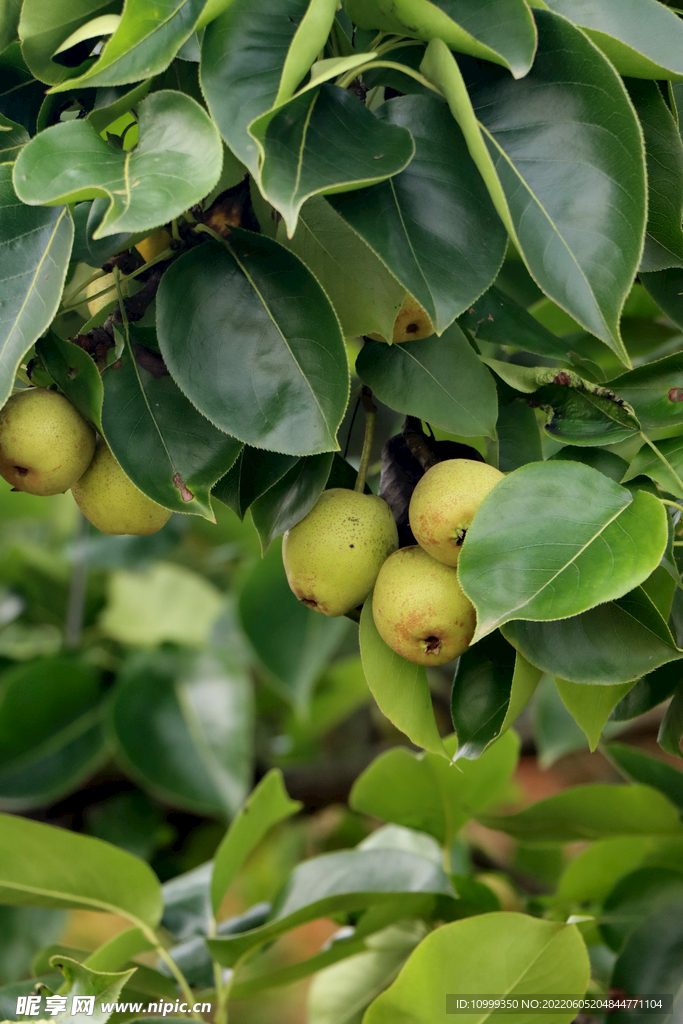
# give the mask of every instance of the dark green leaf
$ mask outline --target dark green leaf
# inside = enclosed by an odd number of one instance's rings
[[[583,447],[565,446],[552,456],[549,461],[573,461],[582,463],[599,471],[616,483],[620,483],[628,467],[626,460],[612,452],[596,447]]]
[[[621,878],[604,902],[600,923],[600,931],[605,941],[614,951],[619,952],[630,933],[652,915],[672,904],[683,903],[683,872],[658,867],[643,867]]]
[[[18,24],[21,8],[21,0],[1,0],[0,5],[0,52],[6,49],[17,37]]]
[[[612,713],[612,719],[616,721],[623,721],[632,719],[652,709],[669,697],[678,684],[683,678],[683,669],[678,662],[671,662],[656,669],[636,682],[632,690],[621,700]]]
[[[259,184],[264,197],[282,214],[290,238],[294,233],[300,208],[307,199],[317,194],[372,185],[402,171],[412,159],[416,147],[407,129],[375,117],[354,94],[337,86],[325,84],[318,89],[303,91],[283,105],[265,114],[250,126],[249,132],[257,141],[263,153]],[[334,161],[329,158],[330,152],[336,153]]]
[[[95,240],[92,235],[99,225],[109,205],[108,199],[101,198],[90,202],[79,203],[75,206],[73,212],[75,232],[74,242],[71,259],[75,262],[82,262],[94,267],[98,267],[105,263],[112,255],[124,248],[126,243],[131,236],[127,232],[109,236],[100,240]]]
[[[557,677],[580,683],[618,684],[635,679],[666,663],[679,659],[681,655],[663,619],[641,587],[620,600],[602,604],[580,615],[561,620],[545,622],[508,622],[502,628],[503,634],[531,663]]]
[[[116,913],[148,929],[157,925],[162,915],[161,887],[152,870],[139,858],[101,841],[69,831],[22,818],[3,814],[0,818],[0,899],[9,905],[87,909]]]
[[[624,4],[613,4],[608,0],[546,0],[548,7],[582,27],[612,62],[620,74],[647,79],[671,79],[680,81],[683,77],[683,59],[680,54],[683,43],[683,26],[673,12],[654,0],[632,0]]]
[[[668,753],[678,757],[683,757],[683,751],[681,744],[683,737],[683,685],[679,684],[674,693],[661,724],[658,736],[658,741],[661,747]]]
[[[680,425],[683,396],[683,357],[675,354],[637,368],[617,378],[610,383],[610,387],[634,409],[644,430]],[[683,290],[683,271],[673,270],[643,276],[649,291],[652,281],[671,275],[670,284],[671,289]],[[683,327],[683,302],[681,308],[681,324]],[[669,316],[670,311],[664,307]]]
[[[656,840],[648,836],[630,836],[625,838],[614,838],[598,840],[579,853],[565,868],[560,879],[556,896],[557,902],[562,905],[576,903],[603,902],[619,878],[640,867],[649,853],[660,845]]]
[[[627,366],[630,362],[619,333],[619,317],[640,259],[646,214],[645,161],[638,123],[624,88],[614,70],[582,32],[549,11],[535,11],[539,35],[538,52],[530,73],[518,83],[494,67],[477,67],[474,61],[461,60],[469,97],[454,58],[439,39],[431,42],[421,68],[444,92],[500,214],[532,274],[545,293],[587,329],[611,347]]]
[[[381,400],[397,411],[419,417],[448,432],[466,436],[494,436],[497,413],[496,389],[492,378],[457,325],[452,324],[440,339],[435,336],[422,340],[392,345],[370,340],[366,341],[356,363],[357,373]]]
[[[585,734],[567,709],[558,692],[554,677],[544,673],[534,695],[533,706],[533,722],[539,767],[544,771],[551,767],[556,761],[567,754],[588,749],[588,742]]]
[[[441,39],[453,50],[500,64],[511,70],[515,78],[521,78],[527,73],[534,58],[536,36],[533,21],[527,8],[520,0],[491,0],[485,11],[476,0],[443,0],[433,3],[426,0],[346,0],[345,7],[352,21],[362,28],[381,29],[401,35],[411,35],[424,40]]]
[[[164,224],[204,197],[218,180],[222,161],[222,148],[218,134],[207,114],[193,98],[176,91],[162,90],[146,97],[138,107],[139,143],[132,151],[124,151],[105,141],[87,120],[74,120],[55,125],[35,137],[22,151],[15,166],[14,180],[18,195],[29,205],[41,205],[108,197],[111,204],[92,237],[97,239],[125,231],[142,231]],[[73,153],[79,152],[78,162],[74,164]]]
[[[207,0],[172,0],[163,4],[156,0],[136,0],[136,4],[125,6],[118,26],[95,62],[81,75],[55,86],[54,93],[76,86],[97,87],[135,83],[164,71],[182,45],[192,33]]]
[[[622,482],[626,482],[642,475],[648,476],[657,483],[665,490],[679,496],[683,496],[683,486],[680,479],[683,474],[683,437],[678,437],[658,442],[655,446],[661,457],[659,457],[647,443],[639,450],[622,478]]]
[[[92,669],[61,657],[31,662],[6,670],[0,678],[0,798],[6,809],[28,809],[56,802],[89,777],[105,758],[108,752],[101,724],[101,711],[98,705],[100,691],[99,680]]]
[[[644,272],[653,272],[672,267],[683,267],[683,233],[680,226],[683,213],[683,144],[673,117],[656,83],[631,79],[626,84],[644,132],[648,177],[648,218],[644,249],[639,269]],[[678,18],[681,36],[683,41],[683,29]],[[647,6],[651,8],[653,3],[647,0]],[[683,73],[683,60],[680,67]]]
[[[121,116],[127,113],[143,99],[151,89],[154,79],[149,79],[129,88],[127,87],[100,89],[95,92],[95,100],[93,108],[88,115],[88,119],[96,130],[103,131]]]
[[[25,977],[30,973],[34,955],[47,943],[57,939],[64,929],[66,915],[62,911],[30,907],[0,907],[0,955],[2,959],[2,967],[0,971],[0,983],[5,984]],[[5,1014],[0,993],[0,1014]],[[12,1009],[16,1010],[16,1002]]]
[[[184,940],[196,935],[204,935],[208,933],[211,917],[210,886],[213,869],[213,862],[207,862],[166,882],[163,887],[164,907],[162,926],[178,940]]]
[[[0,320],[0,404],[4,404],[11,391],[16,371],[23,356],[47,327],[57,311],[66,275],[73,238],[73,222],[67,207],[31,209],[17,199],[12,184],[12,164],[2,164],[0,168],[0,280],[3,294],[2,316]]]
[[[496,426],[498,442],[498,467],[501,472],[508,473],[530,462],[542,461],[543,457],[541,438],[538,422],[534,410],[524,400],[518,399],[500,406]]]
[[[610,984],[627,996],[635,996],[641,993],[671,993],[678,996],[683,979],[683,900],[679,900],[651,915],[629,937],[614,966]],[[662,1020],[660,1012],[655,1013],[644,1011],[638,1014],[641,1024],[654,1024]],[[627,1011],[618,1010],[610,1017],[614,1024],[626,1024],[633,1016]]]
[[[646,579],[659,563],[667,542],[666,512],[660,502],[649,493],[639,492],[634,496],[597,471],[577,463],[529,463],[500,481],[484,500],[467,534],[459,561],[459,577],[464,590],[477,609],[478,619],[476,638],[480,638],[507,621],[523,617],[539,621],[566,618],[623,595]],[[529,529],[533,529],[534,545],[529,544]],[[509,579],[516,579],[514,590],[510,588]]]
[[[103,388],[100,374],[92,357],[81,348],[71,342],[63,340],[51,332],[47,336],[39,341],[36,346],[36,352],[51,377],[82,415],[102,433],[101,417],[103,397]]]
[[[600,839],[612,836],[649,835],[664,837],[683,835],[683,827],[676,809],[663,795],[646,785],[620,786],[597,784],[590,784],[574,787],[537,802],[516,814],[504,816],[490,816],[478,815],[478,819],[488,827],[501,830],[520,840],[531,843],[560,843]]]
[[[242,520],[254,501],[280,480],[287,472],[298,464],[298,457],[259,449],[246,445],[227,474],[215,485],[214,492],[215,497],[232,510]]]
[[[295,525],[312,509],[325,486],[329,477],[334,456],[332,452],[301,458],[286,474],[252,505],[251,510],[252,519],[260,538],[263,555],[273,540]]]
[[[88,54],[79,55],[81,63],[75,68],[66,66],[52,59],[56,52],[69,37],[97,18],[120,13],[120,4],[107,0],[73,0],[68,4],[54,4],[47,0],[25,0],[22,7],[19,29],[23,55],[33,75],[45,83],[54,84],[73,76],[88,66]],[[86,29],[84,36],[91,38],[94,47],[96,40]]]
[[[683,773],[658,758],[652,757],[635,748],[621,744],[611,744],[605,747],[606,752],[629,777],[633,781],[649,785],[663,793],[676,805],[683,810]]]
[[[435,330],[439,334],[490,285],[499,270],[505,250],[506,234],[482,180],[466,148],[464,140],[445,103],[433,96],[404,96],[379,106],[378,117],[386,123],[408,129],[415,140],[415,155],[407,168],[387,181],[369,188],[330,197],[331,204],[429,314]]]
[[[10,162],[14,161],[25,144],[29,141],[29,137],[28,133],[23,126],[0,114],[0,162]]]
[[[523,307],[497,287],[492,287],[474,303],[470,309],[460,317],[459,323],[467,329],[474,338],[497,345],[510,346],[565,362],[568,358],[568,343],[557,337],[544,327]]]
[[[289,588],[282,563],[281,544],[275,542],[262,560],[254,566],[241,591],[239,606],[242,625],[254,649],[263,663],[280,683],[280,690],[284,698],[303,711],[307,706],[316,679],[343,638],[349,624],[346,618],[331,619],[316,613],[299,603]]]
[[[349,386],[347,357],[337,319],[321,287],[299,260],[275,241],[233,227],[229,246],[210,242],[183,255],[164,273],[157,299],[157,321],[161,351],[174,379],[192,402],[214,425],[251,445],[293,455],[314,454],[338,448],[335,436],[345,410]]]
[[[27,996],[35,993],[34,988],[38,980],[44,983],[50,991],[55,991],[63,979],[59,973],[43,974],[38,978],[34,977],[23,981],[11,983],[0,988],[0,1011],[7,1020],[12,1021],[21,1019],[17,1013],[17,1000],[19,996]]]

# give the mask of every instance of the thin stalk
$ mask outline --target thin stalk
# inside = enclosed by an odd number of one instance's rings
[[[127,275],[119,274],[120,279],[123,283],[134,279],[142,273],[156,264],[168,259],[174,254],[174,250],[169,247],[153,259],[144,264],[136,270]],[[63,306],[60,310],[58,316],[71,311],[76,308],[81,304],[82,300],[74,305]],[[109,291],[109,287],[87,298],[95,299]],[[104,274],[96,276],[106,276]]]
[[[363,446],[359,468],[354,488],[356,492],[363,493],[369,465],[377,412],[377,408],[372,400],[372,391],[364,384],[361,395],[361,402],[366,413],[365,432]]]
[[[374,52],[380,57],[387,53],[399,48],[414,46],[420,46],[424,45],[421,40],[411,39],[404,37],[397,37],[388,40],[380,46],[375,48]]]
[[[98,270],[74,291],[73,291],[69,297],[64,300],[66,306],[72,306],[74,298],[87,288],[93,282],[105,276],[105,272],[101,270]]]
[[[166,949],[154,935],[155,950],[171,971],[179,986],[187,1003],[191,1007],[195,1002],[193,993],[184,975]],[[198,1012],[191,1011],[191,1016],[196,1020],[202,1021],[203,1019]]]
[[[671,464],[651,440],[643,432],[639,432],[641,437],[666,467],[672,475],[680,489],[681,496],[683,494],[683,482],[673,468]]]
[[[437,95],[442,96],[441,91],[437,88],[422,75],[418,72],[411,68],[398,62],[379,60],[373,60],[365,64],[360,66],[342,76],[337,80],[336,84],[343,88],[347,88],[358,76],[367,71],[377,67],[384,67],[393,69],[401,72],[413,78],[425,87],[436,93]]]
[[[669,506],[683,513],[683,505],[676,502],[671,501],[667,499],[660,498],[661,503],[665,505]]]

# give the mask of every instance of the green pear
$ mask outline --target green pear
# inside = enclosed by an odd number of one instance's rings
[[[285,570],[290,587],[298,599],[314,610],[330,617],[340,616],[349,613],[364,601],[370,592],[383,562],[398,546],[397,528],[390,509],[383,499],[342,488],[332,488],[323,492],[312,510],[295,526],[285,533],[282,552]]]
[[[100,444],[87,471],[72,488],[73,496],[86,518],[101,532],[113,535],[146,535],[154,533],[162,528],[171,516],[171,511],[154,502],[138,488],[123,471],[106,445]]]
[[[10,397],[0,413],[0,474],[17,490],[43,496],[58,494],[68,490],[86,471],[95,450],[95,432],[63,394],[40,388],[29,388]]]
[[[438,463],[428,470],[418,482],[413,493],[409,508],[409,519],[412,532],[421,547],[435,558],[449,566],[456,566],[465,535],[479,507],[486,496],[504,476],[500,471],[484,463],[467,459],[452,459]]]
[[[469,646],[476,627],[476,611],[460,587],[456,569],[436,560],[416,545],[399,549],[385,561],[378,575],[374,590],[372,607],[375,624],[380,635],[387,645],[408,661],[427,666],[440,665],[460,656]]]

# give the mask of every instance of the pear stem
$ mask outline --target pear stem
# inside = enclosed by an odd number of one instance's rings
[[[372,390],[363,384],[361,395],[361,402],[366,413],[364,441],[358,473],[354,488],[356,492],[363,493],[369,465],[377,412],[377,408],[373,401]]]

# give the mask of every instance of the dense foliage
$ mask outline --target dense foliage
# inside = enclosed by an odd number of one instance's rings
[[[49,990],[97,996],[96,1024],[108,1018],[100,1002],[211,999],[222,1024],[230,1002],[317,973],[309,997],[309,1024],[428,1024],[445,1019],[448,993],[678,993],[683,985],[683,781],[672,764],[613,742],[606,749],[626,784],[578,786],[507,815],[520,741],[511,727],[530,700],[551,709],[557,725],[537,741],[556,751],[591,744],[668,700],[658,738],[665,753],[680,758],[683,729],[683,602],[678,523],[683,505],[683,80],[683,21],[660,0],[345,0],[140,0],[0,0],[0,403],[30,384],[61,392],[96,430],[136,488],[175,515],[154,537],[113,539],[81,533],[69,546],[70,496],[41,517],[34,498],[2,492],[9,533],[2,555],[0,802],[6,811],[34,813],[67,798],[114,756],[133,785],[117,806],[80,823],[85,836],[7,813],[0,820],[0,897],[10,932],[43,947],[32,968]],[[402,659],[380,639],[368,603],[360,616],[360,659],[351,621],[315,615],[292,597],[283,571],[279,537],[309,513],[325,488],[354,486],[365,418],[372,488],[379,486],[379,453],[406,416],[433,452],[441,441],[468,446],[507,475],[481,504],[458,563],[459,581],[478,613],[475,639],[448,677]],[[322,754],[326,735],[368,701],[368,689],[386,719],[381,748],[350,790],[355,832],[290,870],[276,899],[226,918],[224,898],[265,835],[296,813],[279,769]],[[472,876],[473,821],[513,838],[541,888]],[[143,856],[164,880],[187,865],[164,863],[162,804],[230,826],[163,887]],[[99,909],[124,917],[131,928],[94,952],[52,945],[63,908]],[[277,965],[270,944],[301,924],[332,916],[341,929],[320,951],[296,964]],[[36,977],[0,989],[0,1016],[16,1019],[16,995],[32,992]],[[385,452],[383,482],[401,472],[400,446]],[[576,841],[591,844],[563,862],[558,851]],[[576,1011],[560,1008],[547,1024],[570,1022]],[[386,823],[366,836],[365,815]],[[260,781],[254,790],[254,733]]]

